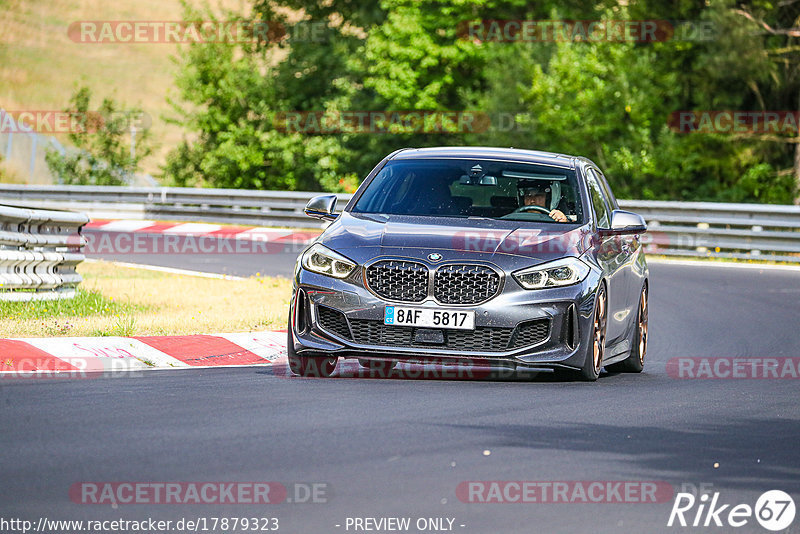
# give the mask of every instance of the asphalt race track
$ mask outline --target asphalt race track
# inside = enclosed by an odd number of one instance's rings
[[[0,380],[0,507],[3,517],[69,519],[171,520],[222,517],[278,517],[281,532],[317,533],[355,532],[353,518],[409,517],[413,528],[418,518],[453,518],[452,531],[466,533],[611,532],[730,532],[732,527],[686,528],[666,527],[674,497],[654,503],[625,502],[495,503],[462,502],[456,487],[467,481],[646,481],[668,483],[676,492],[703,484],[725,504],[754,506],[761,493],[777,488],[800,498],[800,382],[796,379],[681,379],[668,375],[667,363],[671,358],[698,357],[797,358],[800,352],[800,272],[656,263],[651,265],[650,346],[643,375],[602,375],[597,383],[559,382],[545,376],[484,381],[358,378],[355,374],[329,379],[288,378],[282,369],[251,368],[156,371],[133,377],[86,380]],[[289,489],[288,499],[297,500],[293,483],[325,484],[320,502],[257,505],[145,504],[76,504],[70,500],[69,488],[78,482],[151,482],[224,481],[277,481]],[[250,259],[225,266],[232,275],[267,270]],[[752,518],[736,532],[767,532]],[[173,264],[181,269],[216,270],[214,265]],[[798,517],[787,532],[800,532]],[[697,506],[686,517],[693,521]]]
[[[297,255],[307,246],[304,242],[285,242],[259,246],[247,247],[248,251],[252,250],[259,253],[244,253],[234,254],[226,253],[223,246],[219,245],[219,253],[155,253],[133,253],[127,250],[122,253],[118,250],[106,251],[101,249],[96,252],[86,251],[87,258],[98,259],[153,266],[173,268],[236,276],[250,276],[259,273],[266,275],[291,276]],[[99,241],[101,235],[108,234],[113,241],[120,233],[99,231],[91,228],[84,228],[83,234]],[[196,238],[185,236],[175,236],[177,250],[184,250],[188,241],[198,242]],[[234,239],[213,238],[219,242],[227,241],[236,243]],[[159,237],[151,235],[151,239]],[[126,233],[128,238],[131,233]]]

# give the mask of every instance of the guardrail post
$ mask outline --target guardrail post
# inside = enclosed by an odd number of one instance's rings
[[[38,141],[38,135],[35,133],[31,133],[32,139],[31,152],[30,159],[29,176],[32,181],[34,177],[36,158]]]

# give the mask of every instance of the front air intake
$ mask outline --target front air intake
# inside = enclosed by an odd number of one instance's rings
[[[307,317],[306,292],[302,289],[298,289],[295,299],[294,308],[294,328],[297,333],[305,333],[308,324]]]

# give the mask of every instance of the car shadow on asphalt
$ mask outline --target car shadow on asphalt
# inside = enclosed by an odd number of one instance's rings
[[[734,416],[713,422],[692,420],[691,416],[681,423],[681,428],[670,428],[654,423],[650,425],[591,423],[582,422],[578,424],[545,422],[526,424],[511,424],[507,421],[479,424],[445,423],[446,427],[467,431],[473,436],[479,435],[486,449],[505,448],[518,448],[531,451],[532,455],[547,455],[555,448],[562,452],[582,453],[624,458],[636,477],[657,477],[672,483],[677,491],[682,483],[710,484],[718,488],[737,488],[758,493],[778,488],[789,493],[800,493],[800,457],[797,453],[800,420],[777,418],[738,418]]]
[[[259,374],[302,380],[324,378],[329,380],[348,379],[412,380],[457,381],[483,381],[504,382],[561,383],[582,382],[578,372],[522,369],[511,369],[464,363],[443,365],[438,363],[425,364],[411,363],[399,363],[392,369],[363,367],[355,360],[339,360],[335,372],[329,377],[301,377],[292,373],[285,362],[277,362],[270,368],[258,371]],[[601,372],[600,380],[621,374],[615,373]]]

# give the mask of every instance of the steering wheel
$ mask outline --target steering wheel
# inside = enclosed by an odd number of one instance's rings
[[[516,212],[539,211],[549,216],[551,210],[547,208],[541,206],[533,205],[525,205],[527,206],[522,206],[515,210]]]

